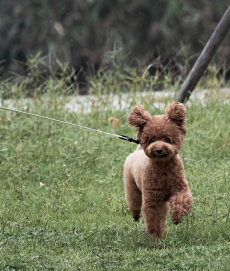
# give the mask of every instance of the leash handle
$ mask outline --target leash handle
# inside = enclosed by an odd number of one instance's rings
[[[130,137],[123,135],[119,135],[119,138],[123,140],[130,141],[128,142],[133,142],[137,144],[140,144],[139,140],[136,140]]]

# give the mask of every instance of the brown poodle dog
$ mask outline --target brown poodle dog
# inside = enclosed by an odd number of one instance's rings
[[[163,237],[166,229],[166,217],[170,204],[171,210],[171,218],[173,223],[177,224],[181,222],[183,217],[187,214],[192,204],[192,195],[187,182],[182,161],[178,154],[186,131],[185,121],[186,111],[182,103],[172,102],[165,108],[166,115],[160,115],[152,116],[141,106],[135,106],[129,116],[128,121],[130,125],[136,127],[138,133],[137,137],[140,143],[137,149],[127,157],[124,166],[124,180],[126,201],[129,208],[135,221],[139,221],[140,212],[142,212],[147,232],[151,234],[153,240]]]

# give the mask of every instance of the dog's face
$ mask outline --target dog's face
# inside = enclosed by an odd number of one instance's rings
[[[165,161],[169,160],[173,157],[178,153],[182,143],[184,135],[186,134],[186,128],[185,123],[186,111],[184,107],[181,103],[176,102],[172,102],[167,106],[165,111],[166,113],[165,115],[161,115],[151,116],[142,106],[138,106],[134,107],[128,118],[129,125],[136,127],[138,132],[137,137],[146,155],[151,158],[158,161]]]

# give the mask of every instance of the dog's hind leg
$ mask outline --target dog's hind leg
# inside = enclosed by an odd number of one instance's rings
[[[141,208],[142,202],[142,194],[138,187],[137,186],[133,178],[130,174],[125,174],[124,183],[125,193],[125,197],[127,205],[131,212],[133,217],[134,221],[138,221],[140,217]]]

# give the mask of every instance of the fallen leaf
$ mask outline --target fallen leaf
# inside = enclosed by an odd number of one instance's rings
[[[119,123],[119,119],[115,117],[112,116],[108,118],[108,122],[113,126],[116,128],[119,126],[118,121]]]

